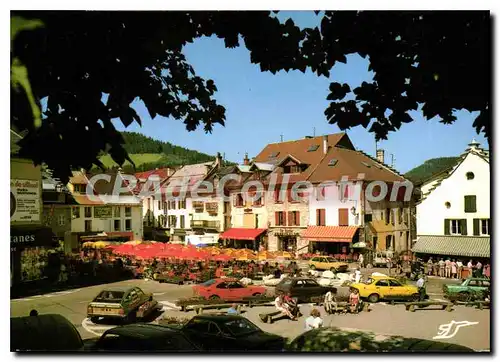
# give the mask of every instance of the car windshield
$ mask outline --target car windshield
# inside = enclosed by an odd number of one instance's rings
[[[334,258],[329,257],[325,259],[328,261],[326,262],[333,263],[338,261]]]
[[[278,284],[281,286],[286,286],[291,285],[292,281],[291,279],[284,279]]]
[[[239,320],[235,320],[229,321],[224,324],[227,329],[235,336],[240,336],[260,331],[259,330],[259,328],[249,321],[244,319],[237,319]]]
[[[371,278],[369,278],[362,283],[369,285],[373,283],[373,279]]]
[[[216,280],[212,279],[207,281],[203,283],[202,284],[202,285],[207,287],[210,286],[216,282]]]
[[[112,302],[116,303],[121,301],[124,295],[124,292],[118,291],[103,291],[95,298],[94,302]]]

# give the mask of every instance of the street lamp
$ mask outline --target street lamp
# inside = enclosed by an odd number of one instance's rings
[[[356,210],[357,209],[353,206],[351,209],[351,212],[353,216],[356,216],[357,215]]]

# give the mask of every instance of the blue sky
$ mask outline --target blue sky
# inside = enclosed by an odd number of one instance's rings
[[[368,72],[368,62],[357,55],[349,55],[347,64],[337,64],[328,79],[314,75],[310,72],[303,73],[299,72],[261,73],[259,66],[250,63],[249,53],[244,46],[234,49],[226,49],[222,40],[215,38],[202,38],[185,47],[184,52],[197,74],[207,79],[213,79],[218,87],[216,98],[218,102],[226,107],[226,126],[215,125],[212,134],[206,134],[201,127],[193,132],[187,132],[183,122],[158,116],[152,120],[141,102],[133,104],[143,121],[142,128],[135,123],[125,130],[138,132],[154,138],[210,154],[222,152],[229,161],[241,162],[246,151],[250,157],[256,156],[266,144],[280,141],[280,135],[285,140],[300,139],[307,135],[320,135],[339,132],[339,127],[328,124],[323,112],[328,106],[327,96],[330,81],[347,82],[351,89],[372,78],[372,73]],[[392,153],[395,159],[394,166],[401,172],[406,172],[431,158],[447,156],[456,156],[462,153],[473,137],[487,149],[487,141],[482,135],[478,135],[472,125],[474,116],[466,111],[459,111],[456,122],[450,126],[439,123],[437,119],[426,121],[420,112],[413,112],[414,122],[402,125],[399,131],[389,134],[389,140],[379,142],[379,147],[386,150],[386,163],[390,164]],[[346,131],[356,148],[370,154],[375,155],[375,136],[360,126]],[[320,18],[312,12],[288,12],[279,13],[279,19],[292,18],[300,28],[319,25]],[[115,123],[121,131],[125,129],[119,121]]]

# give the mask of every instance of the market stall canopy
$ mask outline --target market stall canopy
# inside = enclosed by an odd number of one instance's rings
[[[461,256],[487,258],[491,258],[490,249],[490,237],[468,236],[419,236],[415,245],[413,246],[412,251],[416,253],[431,254],[451,256]]]
[[[365,242],[358,242],[353,244],[352,243],[352,248],[366,248],[366,246],[367,246]]]
[[[351,242],[357,231],[359,227],[357,226],[309,226],[302,234],[302,238],[312,240],[310,241],[331,242]]]
[[[253,228],[255,229],[245,228],[231,228],[226,231],[220,235],[221,240],[222,239],[247,240],[254,240],[266,231],[268,229],[261,229]]]

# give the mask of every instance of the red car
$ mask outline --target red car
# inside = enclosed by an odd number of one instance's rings
[[[195,296],[202,297],[214,300],[220,299],[226,301],[241,301],[247,297],[265,295],[266,291],[266,288],[261,286],[246,286],[240,283],[237,279],[220,278],[218,279],[212,279],[198,285],[193,286],[193,291]]]

